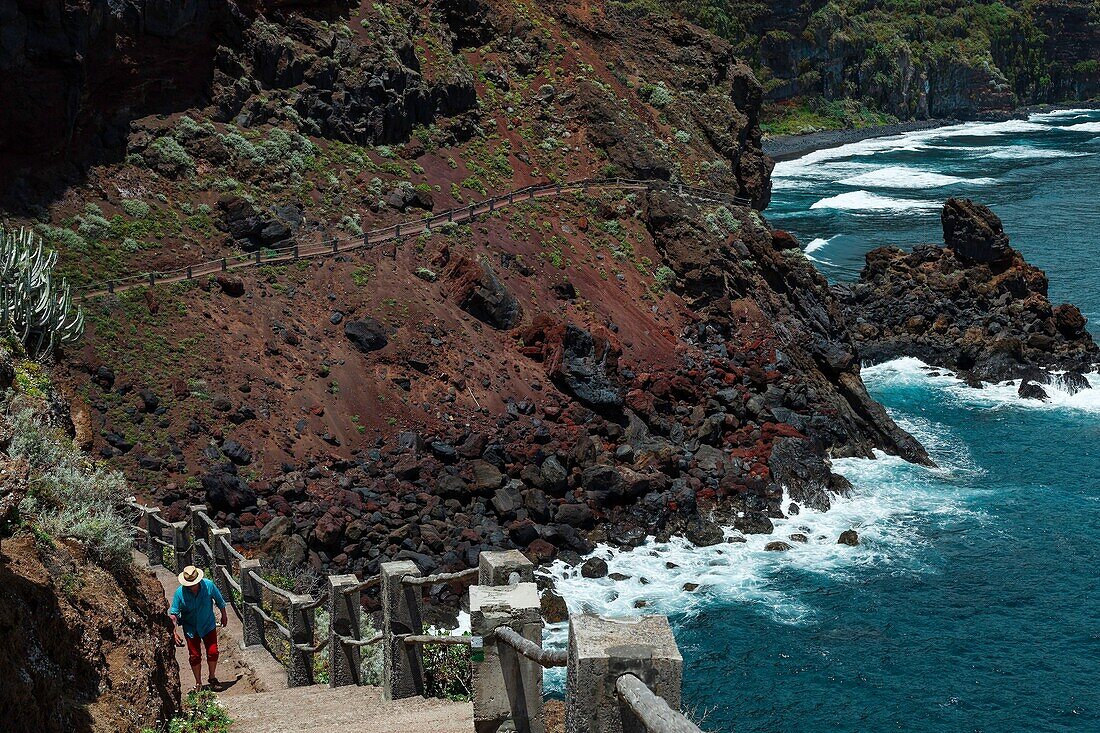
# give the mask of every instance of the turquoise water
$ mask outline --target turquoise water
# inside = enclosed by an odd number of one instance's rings
[[[678,541],[623,553],[600,549],[613,570],[632,576],[625,582],[583,580],[559,569],[570,607],[633,615],[635,600],[645,599],[648,611],[670,614],[685,660],[684,700],[712,731],[962,731],[1100,731],[1100,396],[1100,389],[1071,395],[1055,391],[1051,403],[1022,401],[1009,384],[976,391],[907,358],[864,370],[871,392],[930,449],[941,468],[929,471],[889,457],[837,461],[835,467],[852,481],[856,490],[827,513],[808,511],[777,522],[776,536],[804,531],[812,540],[786,553],[763,552],[764,536],[701,551]],[[1053,298],[1077,302],[1094,323],[1100,316],[1100,275],[1092,261],[1100,249],[1100,113],[1068,112],[1006,123],[974,124],[861,143],[779,165],[769,221],[796,233],[831,280],[852,280],[869,248],[940,240],[938,208],[947,195],[967,195],[990,205],[1002,216],[1014,245],[1049,273]],[[840,530],[856,527],[863,542],[857,549],[835,545]],[[694,594],[681,590],[684,581],[702,585]]]

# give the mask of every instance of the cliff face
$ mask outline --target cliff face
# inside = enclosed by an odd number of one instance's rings
[[[742,2],[704,4],[695,10],[703,22],[723,33],[760,72],[769,101],[788,101],[807,98],[858,100],[902,118],[972,118],[1029,104],[1091,99],[1100,94],[1100,66],[1096,63],[1100,41],[1100,17],[1092,0],[1042,0],[1038,2],[964,3],[938,0],[913,4],[883,0],[867,3],[815,0],[805,3],[783,2],[770,3]]]
[[[0,677],[0,717],[5,731],[16,733],[134,733],[170,719],[179,698],[179,679],[169,638],[170,626],[160,585],[130,569],[111,574],[89,560],[76,542],[44,547],[28,536],[4,540],[0,558]]]
[[[597,540],[637,546],[649,534],[686,533],[701,542],[718,541],[716,517],[748,531],[768,531],[789,497],[823,508],[846,484],[828,470],[828,456],[871,455],[875,447],[924,462],[925,452],[865,394],[844,317],[825,282],[785,233],[773,232],[758,212],[769,201],[771,164],[760,149],[761,86],[727,43],[676,17],[635,18],[611,4],[489,2],[255,6],[232,16],[241,29],[218,42],[205,86],[187,113],[142,117],[130,123],[123,162],[93,167],[49,207],[50,223],[36,226],[60,252],[63,273],[86,282],[321,237],[362,240],[362,232],[543,181],[611,175],[682,182],[752,202],[745,207],[644,192],[596,190],[504,208],[474,223],[436,228],[401,245],[221,276],[186,286],[131,292],[90,304],[85,348],[67,357],[67,382],[87,401],[95,450],[151,489],[173,519],[193,501],[205,501],[239,541],[296,563],[371,573],[387,558],[413,558],[426,569],[468,566],[485,547],[518,546],[539,559],[589,550]]]

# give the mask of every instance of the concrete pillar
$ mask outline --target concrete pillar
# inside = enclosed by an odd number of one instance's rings
[[[146,553],[148,560],[150,566],[164,566],[164,561],[163,547],[156,539],[160,539],[161,527],[159,520],[161,510],[154,508],[145,510],[147,535],[146,533]]]
[[[482,586],[495,586],[512,585],[516,582],[511,577],[513,573],[518,573],[518,582],[534,582],[534,564],[518,550],[509,550],[505,551],[486,551],[479,554],[479,569],[478,584]]]
[[[424,695],[424,683],[422,651],[419,645],[406,645],[400,635],[419,634],[423,631],[420,586],[413,586],[401,582],[405,576],[421,576],[420,572],[414,562],[407,561],[381,563],[381,596],[383,615],[383,699],[388,701]]]
[[[209,570],[212,579],[226,601],[229,602],[232,597],[232,590],[227,580],[227,574],[231,573],[232,561],[224,544],[229,542],[231,537],[230,530],[225,528],[215,528],[210,531],[209,541],[213,554]]]
[[[313,685],[313,653],[299,649],[296,645],[314,646],[315,608],[306,606],[312,603],[313,597],[306,595],[291,595],[287,615],[290,636],[289,661],[287,671],[289,687],[298,687]]]
[[[542,712],[542,667],[513,651],[512,647],[502,642],[485,644],[484,661],[474,665],[472,679],[475,733],[494,733],[506,723],[511,722],[511,729],[521,733],[546,733]],[[493,586],[473,586],[470,590],[470,606],[472,635],[490,639],[497,628],[507,626],[541,647],[543,625],[537,586],[529,581],[515,585]]]
[[[569,656],[567,673],[565,727],[567,733],[634,733],[643,729],[628,711],[624,711],[617,697],[615,682],[618,677],[627,672],[634,674],[676,711],[680,708],[682,660],[666,616],[651,616],[614,619],[585,614],[570,616]]]
[[[241,609],[243,636],[243,646],[265,645],[265,637],[266,629],[263,620],[254,608],[248,604],[262,605],[262,588],[253,577],[253,572],[258,576],[261,572],[261,560],[250,559],[240,561],[239,583],[241,587],[242,602]]]
[[[171,528],[175,565],[174,571],[178,573],[184,569],[183,568],[193,564],[193,557],[190,526],[189,522],[185,521],[181,521],[172,523]]]
[[[209,546],[210,542],[208,527],[199,515],[201,513],[206,513],[207,509],[206,505],[197,504],[189,506],[189,510],[191,519],[191,533],[192,541],[196,543],[200,540],[206,541]],[[206,567],[213,562],[212,556],[207,556],[204,550],[197,546],[193,550],[192,563],[198,567]]]
[[[330,588],[328,609],[330,618],[330,687],[358,684],[360,669],[360,646],[346,646],[340,642],[339,636],[359,639],[360,627],[361,604],[359,592],[345,593],[347,589],[357,586],[359,582],[357,576],[349,575],[328,576]]]

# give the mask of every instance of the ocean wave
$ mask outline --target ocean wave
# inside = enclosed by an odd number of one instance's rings
[[[1087,122],[1070,125],[1059,128],[1067,131],[1084,132],[1095,132],[1100,133],[1100,121],[1090,121],[1092,122]]]
[[[959,137],[963,136],[972,137],[997,136],[1001,135],[1039,132],[1052,129],[1052,126],[1028,120],[1017,120],[1013,119],[994,123],[973,123],[942,128],[938,131],[945,137]]]
[[[828,245],[838,235],[834,235],[834,237],[827,238],[816,238],[809,242],[803,250],[805,254],[809,254],[818,250]]]
[[[879,195],[863,190],[858,190],[844,193],[822,199],[812,204],[809,209],[832,209],[859,212],[891,211],[896,212],[919,211],[937,209],[942,205],[938,202],[909,199],[897,199]]]
[[[997,179],[988,177],[968,178],[949,175],[903,166],[890,166],[838,181],[840,184],[852,186],[866,186],[882,188],[907,189],[920,189],[941,187],[958,184],[985,185],[996,183]]]
[[[1033,113],[1028,117],[1029,121],[1046,121],[1051,120],[1058,121],[1068,117],[1071,118],[1086,116],[1097,111],[1092,109],[1063,109],[1061,110],[1053,110],[1049,112],[1037,113]]]
[[[1084,375],[1093,388],[1072,393],[1056,380],[1054,384],[1042,385],[1049,398],[1045,401],[1021,398],[1018,394],[1020,379],[997,383],[985,383],[980,390],[970,387],[949,370],[930,366],[915,358],[905,357],[862,369],[864,382],[871,388],[885,388],[905,386],[931,387],[942,390],[954,400],[970,408],[1044,410],[1069,410],[1100,415],[1100,373],[1095,372]]]
[[[1022,145],[1017,145],[992,148],[993,149],[977,148],[973,149],[978,153],[977,157],[984,159],[1017,160],[1045,160],[1059,158],[1081,157],[1091,155],[1087,152],[1079,152]]]

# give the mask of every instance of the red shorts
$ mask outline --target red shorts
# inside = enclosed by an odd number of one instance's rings
[[[201,658],[202,646],[205,646],[206,651],[206,655],[208,662],[213,662],[218,659],[219,653],[217,642],[217,631],[216,628],[203,637],[187,638],[186,642],[189,658],[189,665],[194,666],[200,664]]]

